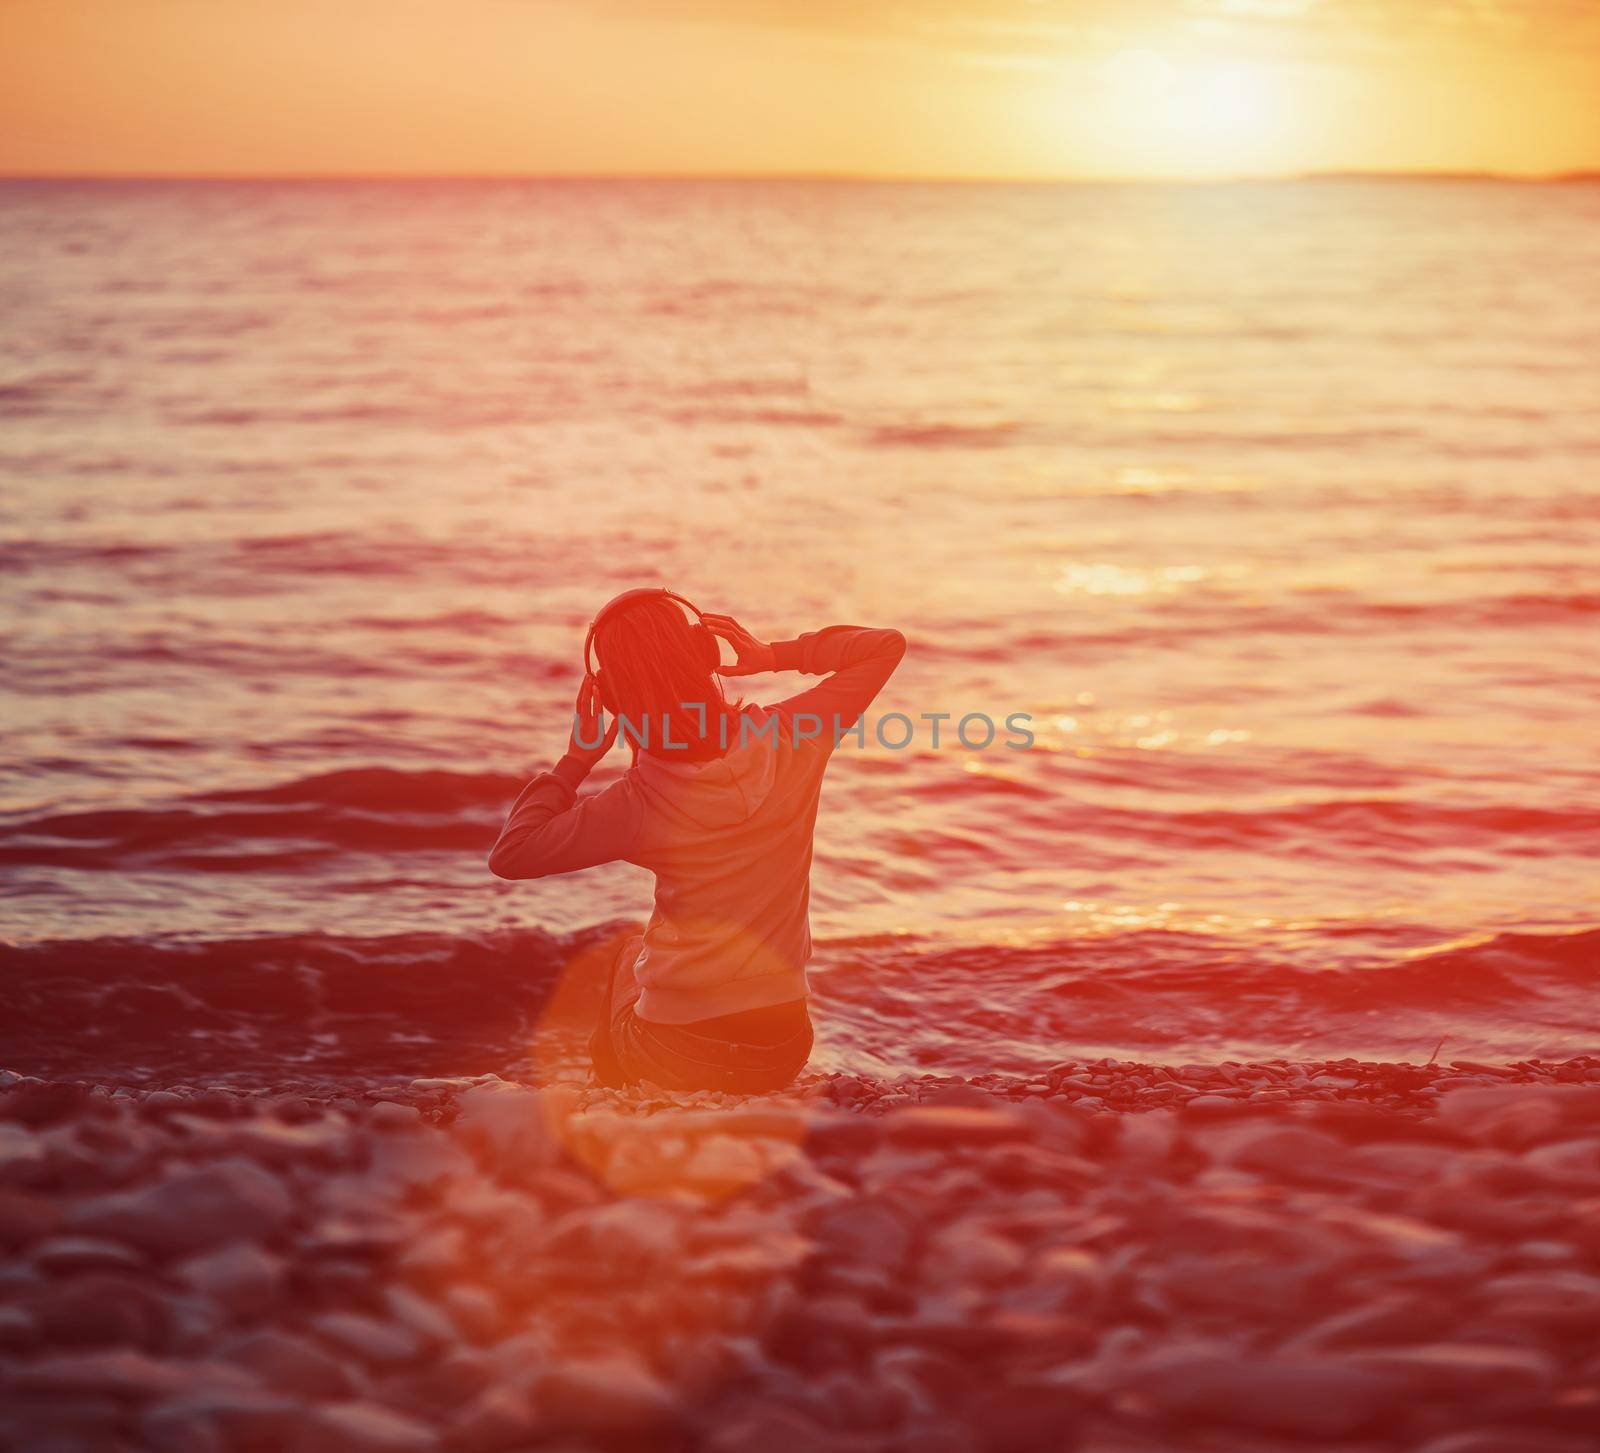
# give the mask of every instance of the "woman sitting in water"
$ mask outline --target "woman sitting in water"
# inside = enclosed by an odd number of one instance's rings
[[[488,862],[500,878],[525,879],[564,873],[619,859],[650,868],[656,877],[654,910],[643,935],[626,941],[611,973],[590,1050],[600,1083],[615,1086],[647,1079],[667,1088],[757,1092],[783,1088],[802,1070],[812,1047],[805,968],[811,951],[808,910],[813,831],[823,773],[833,751],[896,668],[907,646],[898,630],[835,626],[768,645],[727,616],[707,614],[665,589],[629,590],[606,605],[590,625],[571,741],[555,768],[534,778],[518,795]],[[772,707],[728,703],[717,678],[789,670],[828,678]],[[632,765],[606,789],[579,799],[575,790],[615,741],[619,725],[635,751]],[[718,637],[731,643],[737,660],[722,666]],[[613,718],[602,732],[601,707]]]

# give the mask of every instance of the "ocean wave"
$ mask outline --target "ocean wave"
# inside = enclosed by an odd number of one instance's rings
[[[368,767],[339,770],[257,787],[208,791],[141,806],[13,813],[0,828],[0,864],[117,871],[180,866],[197,871],[226,872],[312,864],[341,853],[484,853],[525,778],[507,773]],[[1156,847],[1267,852],[1288,848],[1313,857],[1334,858],[1492,845],[1535,857],[1600,850],[1600,809],[1542,807],[1520,802],[1454,803],[1379,796],[1334,796],[1250,806],[1170,810],[1078,801],[1065,829],[1072,836]],[[1030,782],[965,774],[921,784],[910,794],[919,800],[956,804],[1008,797],[1015,827],[1033,820],[1059,834],[1054,790]],[[1072,758],[1069,771],[1084,784],[1159,791],[1165,770],[1173,789],[1193,793],[1198,783],[1188,754],[1175,766],[1141,753],[1137,760]],[[1258,763],[1243,769],[1220,758],[1209,787],[1218,791],[1246,787],[1260,775]],[[903,851],[923,853],[940,839],[909,831],[898,836]],[[951,838],[960,854],[972,850],[968,837]],[[1316,775],[1304,766],[1296,770],[1308,782]]]
[[[667,411],[663,416],[674,422],[693,426],[705,424],[744,424],[777,427],[803,427],[826,428],[843,423],[843,416],[833,411],[773,408],[740,410],[731,408],[706,406],[695,408],[681,408]]]
[[[865,436],[865,442],[872,447],[957,448],[981,448],[1001,446],[1016,441],[1021,435],[1022,426],[1019,421],[1005,420],[993,423],[967,425],[945,422],[880,426],[870,429]]]
[[[568,963],[618,937],[623,925],[601,924],[566,936],[528,928],[493,930],[466,936],[423,932],[364,938],[315,933],[212,939],[101,938],[0,945],[0,978],[5,984],[6,1013],[0,1019],[0,1064],[137,1075],[142,1065],[152,1071],[225,1074],[256,1066],[340,1075],[457,1072],[463,1064],[485,1066],[523,1048]]]
[[[375,768],[344,769],[263,787],[200,793],[149,806],[15,815],[0,830],[0,865],[36,865],[124,871],[155,866],[179,866],[198,871],[250,871],[272,866],[306,866],[327,855],[352,850],[389,854],[407,851],[488,852],[503,812],[525,780],[506,774]],[[264,842],[285,844],[273,858],[243,847]]]
[[[53,399],[60,390],[92,382],[94,375],[91,369],[59,369],[0,381],[0,412],[15,414],[34,411],[31,406],[43,404]]]
[[[1505,932],[1450,947],[1379,954],[1326,967],[1291,961],[1268,944],[1169,930],[1114,932],[1030,946],[974,945],[945,949],[894,943],[830,946],[818,951],[826,967],[812,976],[829,1030],[825,1040],[840,1063],[868,1065],[882,1074],[935,1066],[953,1074],[1026,1073],[1075,1054],[1169,1054],[1294,1057],[1313,1051],[1397,1060],[1422,1060],[1444,1039],[1461,1052],[1512,1056],[1576,1053],[1600,1044],[1589,1007],[1600,978],[1600,928],[1553,934]]]
[[[1454,946],[1321,969],[1286,962],[1264,947],[1193,933],[1141,930],[1024,946],[984,943],[951,946],[901,937],[818,942],[812,975],[823,1059],[892,1068],[939,1066],[948,1073],[1025,1072],[1098,1046],[1244,1046],[1269,1053],[1312,1044],[1388,1048],[1390,1058],[1424,1058],[1444,1030],[1458,1047],[1494,1045],[1499,1017],[1514,1006],[1522,1020],[1521,1053],[1530,1053],[1527,1021],[1548,1026],[1547,1038],[1580,1050],[1599,1040],[1586,1009],[1600,980],[1600,928],[1564,933],[1503,932]],[[523,1054],[558,992],[586,1005],[593,997],[592,968],[633,925],[611,921],[561,935],[532,927],[360,937],[318,932],[203,939],[92,938],[0,946],[7,1012],[0,1027],[0,1064],[46,1072],[195,1074],[260,1066],[336,1076],[478,1072]]]
[[[1264,947],[1198,933],[1165,930],[1143,930],[1093,935],[1026,946],[972,944],[942,949],[902,939],[847,941],[828,950],[844,974],[868,973],[886,984],[906,983],[908,973],[918,987],[955,980],[1025,988],[1049,997],[1116,1001],[1161,994],[1197,1004],[1228,1005],[1244,1023],[1258,1005],[1273,1001],[1315,1004],[1328,1011],[1406,1006],[1444,1007],[1502,1003],[1554,989],[1600,986],[1600,927],[1564,933],[1499,932],[1449,947],[1366,958],[1326,969],[1293,964]]]
[[[504,804],[523,786],[523,778],[497,773],[464,773],[440,769],[402,769],[371,767],[339,770],[259,788],[233,789],[194,794],[192,801],[244,804],[292,804],[332,807],[353,806],[382,809],[400,802],[438,812],[458,811],[495,803]]]
[[[464,585],[520,585],[526,582],[531,560],[539,560],[538,547],[525,540],[481,539],[465,552],[456,544],[399,528],[375,534],[341,530],[281,532],[213,539],[198,545],[191,540],[112,540],[101,538],[14,537],[0,544],[0,570],[8,573],[37,572],[48,576],[73,567],[120,566],[118,588],[158,589],[167,586],[184,593],[270,594],[283,590],[286,577],[379,577],[431,580],[442,571]]]

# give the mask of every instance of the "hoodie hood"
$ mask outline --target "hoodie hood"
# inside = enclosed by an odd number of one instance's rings
[[[641,792],[654,799],[658,807],[681,816],[687,822],[705,828],[727,828],[749,819],[772,791],[776,778],[777,743],[763,734],[731,747],[724,756],[703,762],[675,761],[640,751],[634,770]]]

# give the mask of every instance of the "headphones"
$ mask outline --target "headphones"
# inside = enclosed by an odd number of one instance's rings
[[[620,611],[646,599],[669,599],[677,602],[693,615],[696,621],[691,630],[695,650],[699,653],[699,663],[709,673],[717,672],[721,664],[721,654],[718,639],[704,621],[703,614],[695,604],[683,596],[663,587],[641,587],[624,591],[603,606],[590,622],[584,644],[584,662],[587,680],[593,684],[604,707],[615,714],[617,707],[606,687],[603,673],[594,661],[593,648],[597,629],[606,620]]]

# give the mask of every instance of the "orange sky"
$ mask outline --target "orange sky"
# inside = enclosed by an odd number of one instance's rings
[[[276,174],[785,173],[1018,176],[1205,175],[1329,168],[1548,171],[1600,167],[1600,0],[0,0],[0,173]]]

